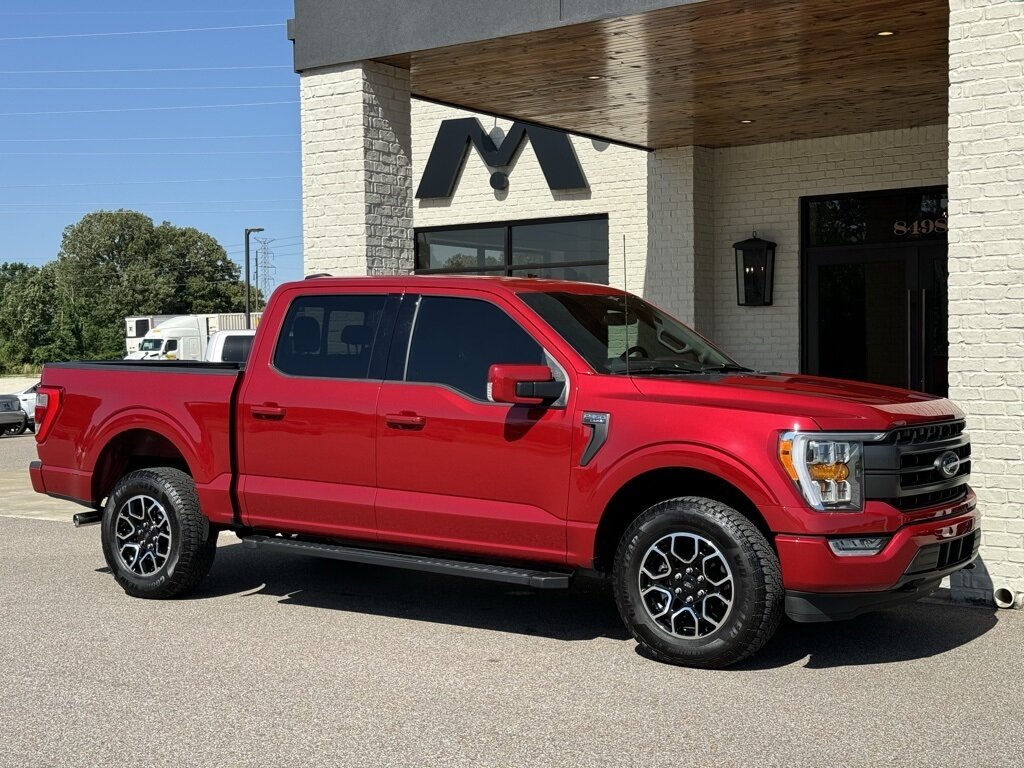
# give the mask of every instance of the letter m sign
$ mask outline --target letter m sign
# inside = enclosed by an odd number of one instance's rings
[[[517,122],[512,125],[501,146],[497,147],[475,117],[442,121],[416,193],[416,198],[450,198],[454,193],[457,181],[464,166],[470,145],[474,146],[486,164],[494,170],[490,182],[493,189],[505,189],[508,184],[509,167],[524,139],[529,138],[549,188],[553,190],[569,190],[584,189],[588,186],[577,157],[567,134],[556,130]]]

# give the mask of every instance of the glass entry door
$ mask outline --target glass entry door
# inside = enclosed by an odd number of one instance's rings
[[[830,250],[829,254],[809,254],[806,262],[808,295],[805,329],[807,371],[813,374],[902,387],[945,396],[947,389],[947,345],[946,246],[929,245],[916,247]]]
[[[945,186],[803,198],[801,209],[803,256],[803,367],[808,373],[907,388],[945,396],[948,388],[947,216],[948,200]]]

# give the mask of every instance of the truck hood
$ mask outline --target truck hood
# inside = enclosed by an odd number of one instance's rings
[[[947,399],[892,387],[820,377],[791,374],[764,374],[752,372],[702,376],[668,377],[632,377],[636,387],[647,398],[699,402],[710,406],[747,409],[814,420],[822,430],[877,430],[882,431],[906,425],[963,418],[963,412]]]

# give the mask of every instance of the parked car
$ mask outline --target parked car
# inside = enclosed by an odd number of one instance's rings
[[[34,431],[34,415],[36,400],[36,393],[39,386],[39,382],[38,382],[16,394],[19,400],[22,410],[26,413],[28,429]]]
[[[801,622],[840,619],[929,594],[946,575],[971,565],[979,549],[979,514],[969,480],[970,446],[961,410],[944,398],[884,386],[749,370],[657,307],[613,288],[548,280],[478,278],[385,277],[307,280],[275,291],[247,364],[112,362],[47,364],[39,391],[38,454],[29,471],[35,490],[89,506],[76,522],[101,522],[103,552],[115,579],[129,595],[162,599],[186,593],[202,581],[214,559],[219,531],[234,531],[248,547],[479,578],[541,588],[566,588],[577,570],[608,576],[622,620],[649,655],[665,661],[704,667],[725,667],[754,653],[771,637],[784,613]]]
[[[28,422],[26,414],[21,408],[21,404],[17,395],[0,395],[0,436],[6,436],[21,435],[26,431]]]
[[[248,358],[256,330],[238,330],[236,331],[220,331],[213,334],[209,340],[205,358],[206,362],[225,362],[244,363]]]

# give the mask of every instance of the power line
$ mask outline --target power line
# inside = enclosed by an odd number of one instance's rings
[[[57,74],[99,74],[124,73],[181,72],[216,71],[266,70],[271,69],[294,69],[289,65],[237,65],[235,66],[198,67],[144,68],[90,69],[36,70],[0,70],[0,74],[12,75]]]
[[[302,208],[256,208],[224,209],[213,211],[205,209],[160,209],[155,209],[164,214],[191,214],[204,213],[213,214],[250,213],[288,213],[301,212]],[[10,211],[0,210],[0,215],[77,215],[83,212],[90,212],[94,210],[92,206],[70,210],[52,210]]]
[[[0,142],[23,142],[27,143],[38,142],[110,142],[143,141],[218,140],[232,140],[278,138],[299,138],[299,133],[282,133],[280,134],[227,135],[187,136],[135,137],[86,137],[64,138],[0,138]]]
[[[0,87],[0,91],[30,91],[34,92],[43,91],[192,91],[215,90],[252,90],[275,89],[294,89],[297,84],[271,84],[267,85],[223,85],[201,86],[41,86],[6,86]]]
[[[50,188],[59,187],[80,187],[103,186],[135,185],[170,184],[197,183],[211,183],[295,179],[302,178],[298,175],[278,176],[243,177],[225,178],[189,179],[165,180],[119,181],[97,182],[84,182],[45,184],[34,184],[0,185],[0,189]]]
[[[0,42],[27,41],[58,39],[108,37],[123,36],[185,33],[235,30],[279,27],[285,27],[284,23],[279,22],[268,24],[238,25],[197,28],[186,28],[155,30],[149,30],[114,32],[79,33],[52,35],[1,37]]]
[[[300,102],[296,100],[284,101],[258,102],[222,104],[171,106],[99,109],[22,112],[10,112],[0,113],[0,117],[17,116],[33,116],[83,114],[139,112],[158,111],[171,111],[204,109],[250,107],[278,105],[294,105]]]
[[[104,16],[123,15],[177,15],[255,13],[291,13],[290,9],[285,8],[281,9],[256,8],[244,9],[233,8],[227,9],[145,10],[101,11],[88,10],[84,11],[21,11],[5,12],[3,16],[53,16],[76,15]]]
[[[162,156],[211,156],[234,155],[263,155],[286,154],[297,154],[301,151],[297,149],[289,149],[285,150],[239,150],[217,151],[171,152],[62,152],[5,152],[4,157],[15,156],[143,156],[157,157]]]
[[[195,199],[175,201],[133,201],[128,205],[148,205],[209,204],[263,203],[297,202],[297,198],[252,199],[199,200]],[[69,202],[53,203],[0,203],[1,207],[26,207],[92,205],[100,207],[105,206],[119,206],[125,203],[100,202],[90,201],[81,203],[70,201]]]

